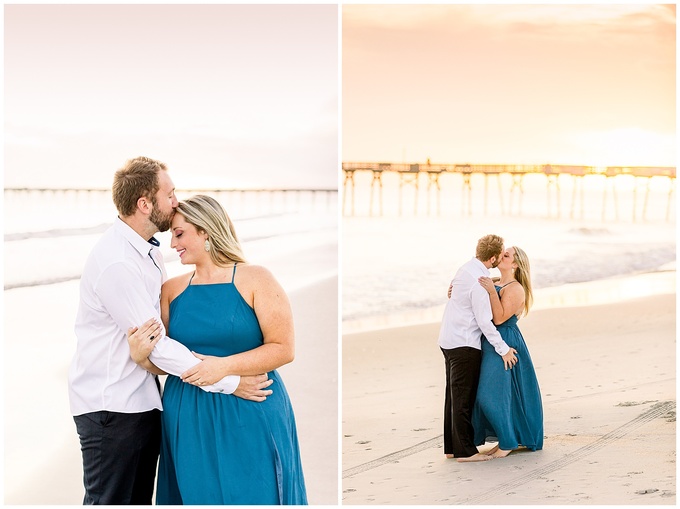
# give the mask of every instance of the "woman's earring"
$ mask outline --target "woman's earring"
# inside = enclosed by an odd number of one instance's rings
[[[208,239],[206,239],[204,244],[204,248],[206,252],[209,252],[211,248],[210,243]]]

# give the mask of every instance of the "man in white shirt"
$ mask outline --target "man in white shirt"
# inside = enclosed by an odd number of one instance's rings
[[[472,411],[475,401],[481,365],[481,339],[482,333],[502,358],[506,369],[510,369],[517,362],[516,351],[504,342],[492,321],[492,311],[488,294],[478,281],[479,276],[489,276],[489,269],[499,264],[503,250],[503,239],[495,235],[488,235],[478,240],[475,257],[461,267],[453,278],[449,291],[450,298],[444,312],[438,343],[445,357],[446,373],[446,391],[444,425],[444,453],[449,459],[454,457],[459,461],[485,461],[492,457],[479,453],[474,443],[474,432],[471,420]]]
[[[131,359],[127,336],[127,330],[155,316],[160,323],[160,289],[166,278],[165,269],[154,234],[169,229],[177,203],[172,182],[164,164],[149,158],[141,157],[130,160],[114,176],[113,197],[119,216],[94,247],[84,267],[80,285],[80,302],[75,327],[77,346],[69,374],[69,399],[80,440],[83,458],[85,495],[83,504],[151,504],[160,445],[160,413],[162,409],[158,374],[179,375],[200,362],[185,346],[166,336],[162,326],[148,361],[138,365]],[[271,382],[265,374],[254,377],[227,376],[214,385],[200,387],[209,392],[220,392],[258,401],[272,393],[266,389]]]

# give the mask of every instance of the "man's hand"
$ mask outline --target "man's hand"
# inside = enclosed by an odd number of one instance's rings
[[[142,363],[146,360],[161,337],[161,332],[160,325],[153,317],[139,327],[133,327],[128,329],[127,334],[128,343],[130,348],[130,355],[133,361],[138,365]]]
[[[508,352],[504,355],[502,357],[504,363],[505,369],[505,370],[512,369],[512,368],[516,363],[518,359],[515,355],[517,352],[514,348],[510,348]]]
[[[217,382],[226,376],[222,371],[221,361],[220,357],[202,355],[195,352],[191,352],[195,357],[202,361],[197,364],[183,373],[181,376],[182,381],[197,386],[211,385]]]
[[[259,374],[261,375],[249,376],[241,376],[239,385],[232,395],[234,395],[243,399],[253,401],[260,402],[265,401],[266,397],[272,394],[273,390],[264,390],[273,383],[273,380],[269,379],[267,374]]]

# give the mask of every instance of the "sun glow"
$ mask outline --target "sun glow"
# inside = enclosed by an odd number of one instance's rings
[[[350,5],[343,9],[343,160],[348,161],[382,160],[395,162],[438,161],[486,164],[542,164],[598,166],[675,166],[676,52],[674,5],[455,5],[416,6]]]
[[[574,138],[574,143],[580,153],[590,159],[581,163],[600,167],[613,166],[675,166],[675,137],[671,134],[663,134],[647,131],[637,128],[622,128],[605,131],[579,133]]]

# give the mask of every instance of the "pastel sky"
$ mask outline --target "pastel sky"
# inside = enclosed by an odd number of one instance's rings
[[[5,185],[54,186],[109,186],[114,172],[129,158],[144,154],[168,163],[176,186],[278,187],[337,188],[339,79],[338,74],[338,7],[334,5],[4,5]]]
[[[675,5],[348,5],[343,7],[343,161],[445,162],[460,163],[624,165],[676,166],[676,22]]]

